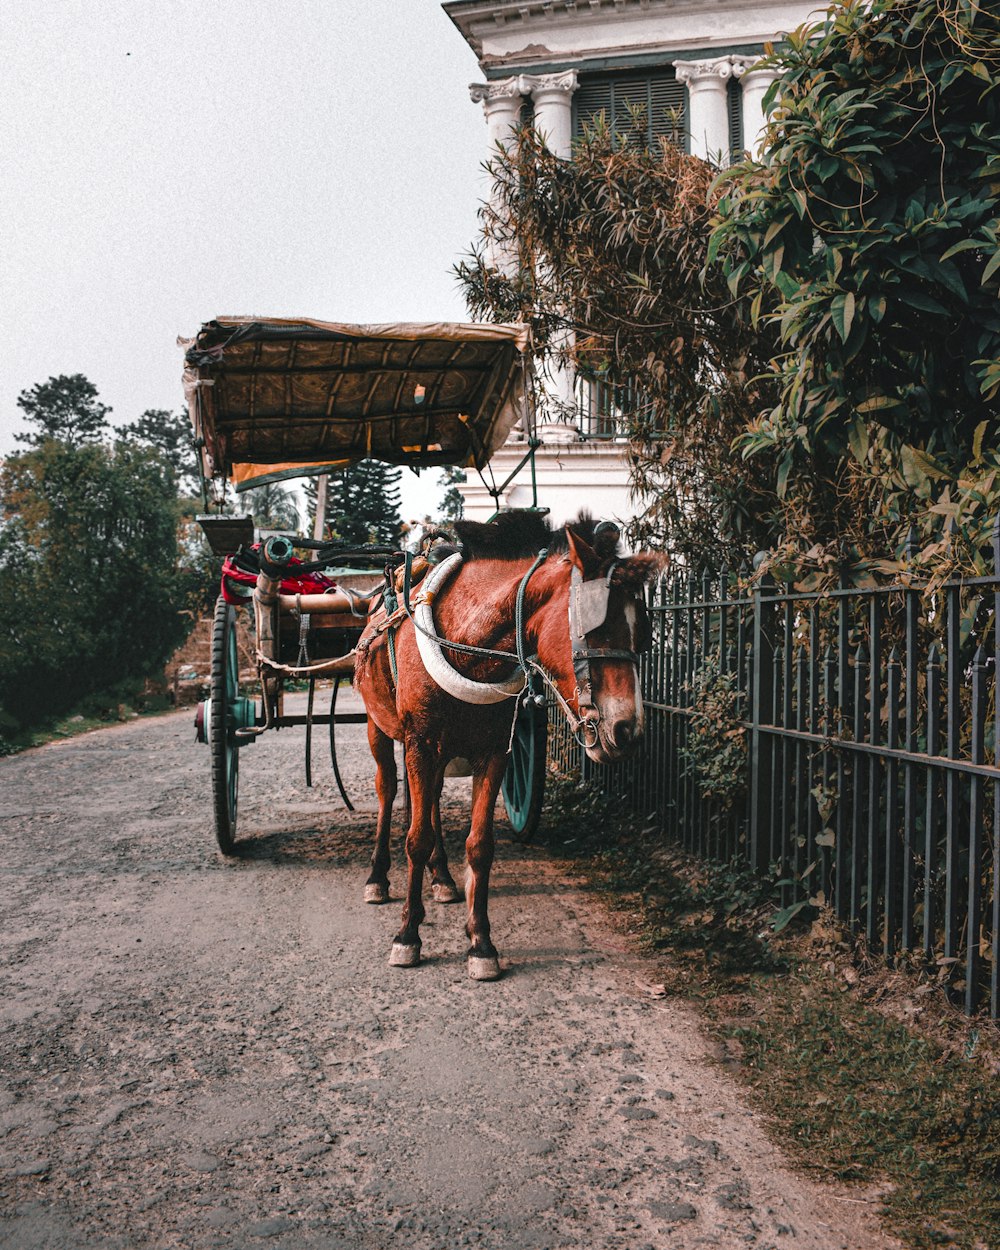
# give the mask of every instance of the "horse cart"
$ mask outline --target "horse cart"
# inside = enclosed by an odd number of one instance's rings
[[[238,511],[239,490],[271,482],[330,473],[369,458],[414,469],[460,466],[482,470],[519,420],[529,426],[526,387],[526,328],[517,325],[413,324],[354,326],[313,321],[239,317],[209,321],[185,347],[185,390],[206,486],[206,516],[199,518],[214,552],[224,558],[222,590],[214,613],[209,697],[197,707],[197,737],[210,749],[216,837],[223,854],[236,852],[239,757],[266,731],[300,725],[305,727],[306,782],[310,785],[313,730],[328,730],[335,779],[345,804],[351,807],[337,767],[336,726],[367,721],[365,712],[337,711],[338,688],[353,675],[356,644],[373,606],[407,608],[414,554],[374,544],[350,545],[320,537],[255,533],[252,518]],[[545,775],[546,711],[539,692],[529,688],[516,717],[502,793],[511,825],[522,840],[532,836],[540,814]],[[255,681],[246,684],[237,642],[237,612],[248,610]],[[291,714],[285,710],[285,687],[292,681],[307,683],[306,713]],[[333,679],[329,711],[315,712],[317,680]],[[373,589],[357,589],[357,570],[369,570]]]

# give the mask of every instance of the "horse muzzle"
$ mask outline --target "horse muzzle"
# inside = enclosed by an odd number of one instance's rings
[[[632,713],[627,715],[609,715],[597,720],[585,720],[586,735],[584,743],[587,756],[595,763],[610,763],[625,757],[635,746],[643,732],[642,716]]]

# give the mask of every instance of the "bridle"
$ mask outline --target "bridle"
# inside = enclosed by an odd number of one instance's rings
[[[574,729],[574,736],[582,726],[585,734],[593,734],[592,741],[583,745],[597,746],[601,713],[593,698],[590,665],[592,660],[620,659],[628,661],[638,667],[639,655],[635,650],[606,647],[587,646],[587,635],[601,626],[606,619],[610,595],[611,577],[619,562],[613,561],[605,577],[586,582],[575,564],[571,571],[569,607],[570,640],[578,706],[580,710],[579,723]]]

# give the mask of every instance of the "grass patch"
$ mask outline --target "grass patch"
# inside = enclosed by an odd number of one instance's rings
[[[555,856],[573,858],[628,916],[649,950],[664,959],[659,974],[664,990],[696,1005],[734,1063],[730,1065],[768,1121],[774,1137],[799,1166],[827,1178],[883,1185],[885,1225],[913,1250],[941,1247],[972,1250],[1000,1247],[1000,1109],[998,1028],[987,1021],[964,1022],[944,1003],[943,992],[901,973],[894,978],[865,963],[863,950],[823,912],[812,924],[800,920],[776,936],[772,924],[780,908],[779,889],[737,865],[708,864],[666,845],[659,830],[622,818],[620,806],[592,789],[556,779],[547,791],[544,845]],[[928,1004],[933,994],[941,1009],[936,1018],[916,1024]],[[914,1024],[895,1019],[887,1011],[914,1018]],[[878,1010],[864,995],[881,999]]]
[[[0,724],[0,757],[16,754],[24,750],[71,737],[140,717],[175,710],[166,694],[148,694],[142,693],[115,703],[92,695],[75,711],[56,719],[43,721],[33,726],[20,726],[10,718],[4,718]]]

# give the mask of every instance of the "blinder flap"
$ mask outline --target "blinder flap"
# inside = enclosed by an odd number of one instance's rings
[[[591,632],[603,625],[607,616],[610,592],[610,572],[604,577],[589,581],[584,581],[579,571],[575,567],[572,571],[570,603],[571,633],[574,638],[584,638]]]

